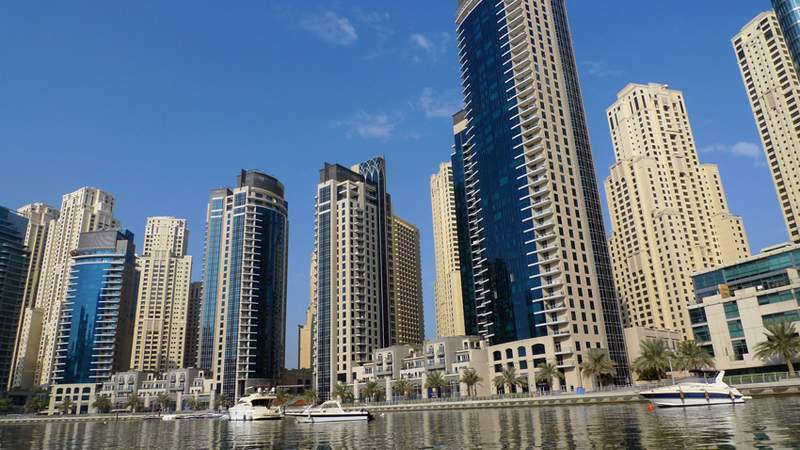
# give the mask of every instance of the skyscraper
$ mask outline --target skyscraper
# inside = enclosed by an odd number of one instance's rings
[[[436,277],[434,289],[437,333],[438,337],[460,336],[466,334],[460,269],[458,228],[452,163],[448,162],[440,164],[439,172],[430,177],[435,257]]]
[[[421,344],[425,341],[420,242],[420,232],[416,226],[398,217],[392,215],[392,238],[390,242],[391,252],[389,274],[390,278],[394,316],[394,344]]]
[[[687,339],[692,338],[688,307],[695,300],[691,277],[693,273],[750,256],[749,246],[741,218],[730,214],[717,166],[699,163],[695,142],[682,93],[659,84],[628,84],[618,95],[618,100],[606,110],[617,161],[605,183],[613,229],[610,245],[616,283],[620,297],[625,325],[682,331]]]
[[[243,170],[237,178],[237,184],[235,189],[222,188],[211,192],[208,209],[203,284],[203,301],[200,324],[198,367],[212,373],[223,394],[231,398],[240,398],[249,387],[277,384],[284,361],[288,251],[288,204],[284,199],[284,187],[278,180],[261,172]]]
[[[34,376],[34,383],[43,385],[49,384],[52,374],[58,323],[61,316],[61,306],[66,300],[72,261],[71,252],[77,249],[81,233],[118,228],[118,223],[113,216],[115,201],[111,195],[97,188],[85,187],[63,196],[58,219],[50,225],[42,265],[39,284],[33,310],[29,311],[32,315],[25,320],[37,329],[30,329],[29,336],[40,338],[38,343],[21,342],[17,349],[35,352],[36,356],[32,358],[37,364]],[[36,327],[40,321],[42,327]],[[26,360],[29,355],[22,355]]]
[[[732,40],[733,45],[759,133],[762,141],[790,238],[794,243],[800,243],[800,185],[800,130],[800,79],[775,13],[770,11],[759,14],[740,31]]]
[[[796,0],[772,0],[772,4],[781,28],[784,39],[793,59],[795,68],[800,71],[800,3]]]
[[[3,319],[0,323],[0,392],[5,391],[8,385],[12,364],[12,359],[20,313],[22,309],[25,284],[28,266],[28,252],[25,246],[25,239],[28,221],[25,217],[4,207],[0,207],[0,315]]]
[[[339,165],[326,164],[320,172],[320,181],[317,187],[315,253],[311,263],[316,272],[311,277],[317,283],[312,300],[315,309],[312,364],[315,385],[322,399],[327,399],[336,383],[341,382],[348,383],[353,381],[353,369],[369,361],[375,349],[391,345],[393,326],[389,287],[389,269],[390,249],[387,241],[390,235],[391,208],[385,182],[385,161],[379,157],[348,169]]]
[[[137,279],[134,240],[133,234],[129,231],[111,230],[81,233],[77,248],[72,252],[66,300],[61,308],[56,337],[56,353],[52,380],[54,384],[100,384],[108,379],[112,374],[129,368],[135,311]]]
[[[24,245],[29,254],[27,274],[25,282],[23,299],[20,311],[12,359],[11,373],[9,380],[8,388],[17,387],[27,389],[32,388],[34,372],[36,365],[36,350],[40,338],[39,334],[31,338],[31,331],[40,333],[41,327],[41,313],[36,313],[33,307],[35,303],[45,251],[47,237],[53,224],[58,217],[58,210],[42,203],[33,203],[20,208],[16,211],[28,220]],[[34,343],[34,348],[20,348],[19,344],[29,345]]]
[[[192,257],[186,254],[189,234],[185,220],[172,217],[148,217],[145,230],[143,255],[136,259],[139,272],[139,280],[133,350],[131,354],[130,369],[163,373],[169,370],[194,365],[194,361],[189,362],[185,360],[185,347],[189,333],[188,322],[192,261]]]
[[[190,286],[189,297],[186,316],[187,316],[186,325],[186,340],[184,348],[184,365],[187,367],[197,367],[198,344],[199,336],[200,316],[202,305],[202,300],[203,286],[202,282],[192,282]]]
[[[578,367],[587,348],[606,348],[618,366],[618,382],[627,379],[627,363],[618,304],[606,241],[597,185],[564,0],[459,0],[456,20],[465,109],[456,119],[456,143],[452,157],[460,221],[466,220],[469,232],[468,247],[470,269],[461,283],[474,294],[476,330],[493,344],[525,339],[538,339],[548,350],[548,357],[557,359],[570,384],[578,385]]]

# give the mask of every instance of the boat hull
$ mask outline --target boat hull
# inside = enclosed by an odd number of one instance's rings
[[[278,412],[270,410],[266,408],[236,408],[234,407],[229,409],[229,420],[234,421],[272,420],[279,420],[283,417]]]
[[[722,405],[739,404],[745,402],[745,398],[741,395],[733,395],[725,393],[684,392],[683,394],[677,393],[641,393],[641,395],[654,403],[657,407],[680,407],[699,406]]]
[[[293,415],[298,423],[319,423],[342,422],[349,422],[368,421],[373,417],[368,413],[357,413],[349,414],[329,414],[311,415],[307,414],[303,415]]]

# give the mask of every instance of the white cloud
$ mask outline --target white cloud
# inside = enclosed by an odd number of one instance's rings
[[[459,110],[462,106],[462,100],[458,92],[454,90],[438,94],[431,88],[425,88],[418,100],[418,103],[427,118],[449,118]]]
[[[327,11],[320,14],[317,14],[306,17],[301,23],[302,27],[316,35],[327,42],[337,45],[350,45],[358,39],[358,33],[350,20],[346,17],[339,16],[335,13],[331,11]]]
[[[765,166],[764,153],[761,146],[755,143],[742,141],[740,141],[731,145],[723,144],[713,144],[699,148],[699,151],[703,153],[709,153],[713,152],[720,153],[726,153],[736,157],[740,157],[750,159],[758,166]]]
[[[411,34],[411,43],[424,50],[429,51],[433,49],[434,45],[432,41],[426,36],[421,34]]]
[[[365,139],[381,139],[386,140],[391,138],[397,124],[395,119],[384,113],[371,114],[360,110],[353,118],[336,122],[336,126],[346,129],[349,136],[355,135]]]
[[[450,34],[443,32],[430,35],[419,33],[415,33],[410,36],[410,43],[413,52],[422,53],[431,59],[436,60],[448,50],[450,41]],[[421,62],[421,58],[417,55],[413,55],[411,59],[415,62]]]
[[[599,78],[615,77],[620,76],[624,73],[620,70],[614,69],[610,67],[606,62],[602,61],[586,60],[581,63],[582,68],[586,69],[586,73],[591,76]]]

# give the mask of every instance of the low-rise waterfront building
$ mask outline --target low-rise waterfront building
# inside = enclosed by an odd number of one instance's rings
[[[651,340],[664,340],[667,344],[668,348],[673,351],[677,350],[679,342],[683,341],[683,332],[676,330],[671,330],[651,327],[636,326],[624,328],[625,342],[629,360],[632,364],[641,354],[642,343]],[[635,371],[632,372],[633,381],[639,381]]]
[[[697,304],[689,308],[694,338],[715,358],[716,368],[725,370],[730,374],[785,370],[785,361],[763,361],[754,355],[756,346],[766,340],[766,326],[783,321],[793,322],[800,329],[800,245],[783,244],[766,249],[761,253],[734,264],[725,265],[694,275],[693,280]]]
[[[157,406],[158,399],[162,396],[166,396],[177,411],[181,411],[187,407],[187,403],[191,397],[203,407],[211,404],[214,394],[212,385],[206,382],[205,371],[195,368],[181,368],[168,371],[161,375],[149,372],[135,371],[128,371],[115,374],[106,382],[102,386],[98,394],[110,398],[113,409],[125,408],[130,397],[137,396],[141,399],[144,409],[150,409]]]

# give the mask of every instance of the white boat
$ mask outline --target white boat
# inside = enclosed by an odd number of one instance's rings
[[[260,388],[258,391],[247,396],[241,397],[235,405],[228,410],[229,420],[235,421],[258,420],[277,420],[282,418],[279,408],[273,406],[276,399],[274,392],[264,393]]]
[[[316,407],[310,406],[305,409],[301,412],[287,413],[287,415],[294,416],[298,423],[322,423],[333,422],[356,421],[366,421],[370,420],[374,417],[366,410],[345,410],[338,401],[329,400]]]
[[[675,385],[658,388],[640,392],[639,394],[651,401],[658,407],[676,407],[701,406],[744,403],[749,397],[743,396],[741,392],[723,382],[724,371],[720,371],[712,383],[702,379],[685,380]]]
[[[178,416],[175,414],[165,414],[161,416],[161,420],[164,421],[169,421],[176,420]]]

